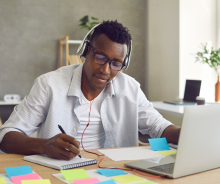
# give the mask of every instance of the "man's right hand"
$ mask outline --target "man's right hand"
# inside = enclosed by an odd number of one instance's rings
[[[47,154],[49,157],[58,159],[69,160],[76,156],[80,153],[79,144],[79,142],[74,138],[68,135],[64,134],[59,134],[49,139],[37,138],[32,138],[22,133],[16,131],[13,131],[6,133],[0,145],[0,148],[3,152],[8,153],[13,153],[26,155],[41,154]]]
[[[78,155],[79,155],[80,151],[79,147],[80,143],[74,138],[68,135],[64,134],[59,134],[49,139],[46,139],[44,144],[43,147],[43,152],[52,158],[66,160],[70,160]]]

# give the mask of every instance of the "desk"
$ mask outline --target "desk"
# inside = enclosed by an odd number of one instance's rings
[[[165,103],[161,101],[152,101],[154,108],[160,112],[161,113],[167,114],[179,117],[183,117],[184,111],[184,110],[187,105],[176,105]]]
[[[5,167],[9,167],[20,166],[30,165],[31,169],[37,173],[44,179],[50,179],[51,183],[54,184],[63,184],[65,183],[52,176],[52,174],[61,173],[57,170],[53,169],[39,165],[30,162],[24,161],[23,162],[23,157],[22,155],[10,154],[3,154],[1,155],[0,156],[0,173],[5,173]],[[162,184],[181,184],[185,183],[202,184],[213,184],[220,183],[220,168],[216,169],[215,169],[208,171],[176,179],[162,178],[156,178],[146,177],[148,179],[154,182],[156,182]],[[110,166],[122,168],[125,168],[124,165],[125,162],[131,162],[129,161],[121,161],[117,162],[112,160],[105,156],[104,160],[102,162],[101,166],[105,167]],[[100,161],[102,157],[99,157],[95,155],[81,151],[81,155],[86,158],[89,158],[96,159],[98,163]],[[98,166],[96,165],[88,165],[90,166],[80,167],[86,169],[84,170],[89,170],[98,168]],[[139,175],[131,171],[132,174],[142,177],[145,177],[143,176]],[[101,154],[96,150],[90,150],[92,151]],[[152,174],[146,173],[144,173],[150,175]]]

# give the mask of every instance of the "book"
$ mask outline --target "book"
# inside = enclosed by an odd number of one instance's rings
[[[0,116],[0,128],[3,124]]]
[[[32,162],[37,164],[52,168],[59,170],[62,170],[74,168],[85,166],[95,164],[97,163],[97,161],[93,159],[90,159],[75,157],[72,159],[68,161],[63,160],[59,160],[47,157],[46,155],[32,155],[30,156],[25,156],[23,159],[26,161]]]

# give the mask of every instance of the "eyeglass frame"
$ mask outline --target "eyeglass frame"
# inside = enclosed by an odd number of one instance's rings
[[[94,51],[92,46],[91,46],[89,42],[88,43],[89,48],[90,46],[92,53],[93,51],[94,57],[94,62],[100,65],[105,65],[108,61],[109,63],[110,69],[114,71],[118,71],[122,70],[122,69],[124,66],[124,62],[121,62],[117,60],[110,60],[106,55],[98,53]],[[104,64],[97,63],[95,60],[95,55],[98,54],[105,56],[107,59]],[[116,61],[121,63],[122,64],[120,69],[119,70],[115,70],[111,68],[111,63],[114,61]]]

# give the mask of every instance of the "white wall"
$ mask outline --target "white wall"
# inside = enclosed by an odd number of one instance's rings
[[[147,0],[146,16],[147,34],[146,43],[147,47],[146,56],[147,60],[146,73],[147,98],[152,101],[159,100],[169,100],[179,95],[179,0]]]
[[[197,51],[202,51],[201,43],[205,43],[211,41],[215,50],[218,41],[217,32],[217,1],[220,1],[220,0],[147,0],[146,17],[146,29],[147,34],[146,43],[147,48],[146,53],[147,64],[146,69],[146,76],[147,96],[150,101],[167,100],[171,100],[178,97],[183,98],[186,79],[195,79],[202,80],[202,83],[200,95],[204,97],[208,100],[214,100],[214,92],[217,75],[214,70],[209,67],[207,64],[195,63],[195,59]],[[220,26],[220,18],[218,21]]]
[[[202,84],[201,88],[200,95],[204,97],[208,100],[214,100],[215,84],[217,80],[217,74],[208,65],[199,63],[195,63],[195,59],[197,51],[203,51],[201,43],[206,43],[210,41],[212,42],[212,46],[216,49],[217,41],[217,7],[216,0],[180,0],[179,7],[180,5],[179,12],[180,33],[179,36],[179,52],[180,56],[179,61],[179,92],[180,97],[183,97],[186,79],[197,79],[202,80]]]

